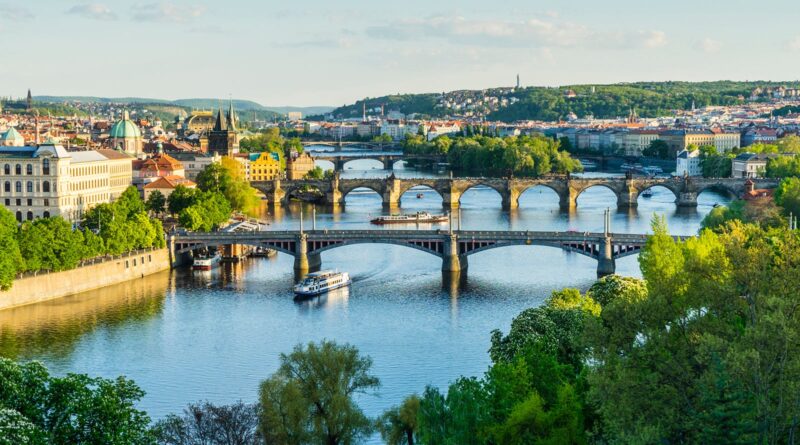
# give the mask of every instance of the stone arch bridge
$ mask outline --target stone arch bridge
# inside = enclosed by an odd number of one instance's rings
[[[460,274],[468,268],[468,256],[491,249],[516,245],[548,246],[583,255],[598,260],[597,275],[602,276],[615,273],[615,259],[639,253],[647,241],[648,235],[631,234],[599,233],[512,231],[458,231],[436,230],[320,230],[304,231],[290,231],[215,232],[207,233],[191,233],[170,235],[169,246],[173,260],[191,251],[212,246],[237,245],[246,245],[277,250],[294,257],[294,268],[297,275],[320,269],[321,255],[325,251],[348,245],[371,243],[401,245],[431,254],[442,259],[442,271],[448,274]]]
[[[393,175],[387,178],[342,179],[337,176],[329,180],[279,180],[250,183],[265,195],[271,204],[285,204],[294,192],[309,189],[315,189],[322,193],[326,204],[342,206],[348,193],[356,189],[363,188],[373,190],[381,196],[383,204],[388,207],[400,206],[400,197],[412,187],[423,186],[435,190],[442,198],[443,208],[457,208],[464,192],[475,186],[484,186],[494,189],[501,196],[503,209],[510,210],[518,207],[520,195],[527,189],[538,186],[550,188],[559,196],[560,206],[566,209],[576,207],[579,194],[592,187],[604,187],[616,194],[618,206],[622,208],[635,207],[640,194],[650,188],[660,186],[668,189],[674,194],[676,204],[681,207],[696,207],[698,195],[707,190],[714,190],[740,198],[747,190],[747,180],[736,178],[580,178],[565,176],[551,176],[539,178],[398,178]],[[779,179],[759,178],[752,181],[755,188],[777,188]]]

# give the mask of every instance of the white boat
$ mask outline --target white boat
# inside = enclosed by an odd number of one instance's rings
[[[295,294],[301,296],[313,296],[322,294],[331,290],[349,286],[352,282],[347,272],[339,272],[327,270],[307,274],[300,283],[296,284],[293,288]]]
[[[194,259],[192,267],[193,270],[199,270],[208,271],[219,265],[222,256],[218,253],[216,253],[212,255],[205,255],[197,257]]]
[[[444,223],[448,221],[448,215],[433,215],[427,212],[418,212],[414,214],[397,214],[393,215],[376,217],[370,221],[373,224],[383,225],[388,224],[429,223]]]

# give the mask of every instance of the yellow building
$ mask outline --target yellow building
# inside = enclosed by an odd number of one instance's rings
[[[690,144],[697,147],[706,146],[714,146],[718,152],[725,152],[740,146],[740,133],[736,132],[727,132],[715,129],[713,130],[670,130],[661,133],[660,138],[669,146],[671,155],[674,156],[678,153],[689,148]]]
[[[295,180],[304,179],[307,173],[314,169],[315,165],[313,157],[304,152],[299,154],[293,151],[288,158],[286,164],[287,178],[290,180]]]
[[[280,159],[278,153],[266,152],[262,152],[258,157],[250,161],[250,181],[267,181],[281,178],[283,175]]]

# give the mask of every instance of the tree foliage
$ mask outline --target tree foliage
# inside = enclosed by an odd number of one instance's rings
[[[377,428],[387,445],[414,445],[416,438],[418,427],[418,417],[420,406],[420,398],[415,394],[408,397],[398,406],[393,407],[383,413],[376,423]]]
[[[258,445],[263,443],[257,430],[258,426],[258,406],[254,404],[247,404],[240,401],[230,405],[215,405],[208,402],[191,404],[185,409],[183,415],[172,414],[157,423],[154,428],[155,435],[159,444],[166,445]]]
[[[17,222],[13,214],[4,207],[0,207],[0,290],[6,290],[10,288],[17,273],[21,268],[22,260],[16,235],[17,229]]]
[[[262,382],[260,389],[261,414],[260,431],[267,443],[296,444],[355,444],[372,432],[373,424],[355,403],[354,396],[358,394],[368,394],[380,385],[378,378],[370,374],[372,360],[368,357],[361,356],[355,346],[341,345],[331,341],[323,341],[319,344],[310,343],[306,346],[298,345],[291,354],[280,354],[281,366],[269,379]]]
[[[144,396],[144,392],[131,381],[121,377],[113,380],[91,377],[81,374],[68,374],[63,377],[51,376],[39,362],[33,362],[21,365],[4,358],[0,358],[0,414],[0,443],[7,439],[14,444],[93,445],[123,445],[154,444],[154,439],[149,428],[150,420],[147,414],[135,408],[135,404]],[[10,438],[21,438],[16,442]]]

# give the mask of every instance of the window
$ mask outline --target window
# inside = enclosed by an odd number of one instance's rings
[[[133,259],[133,266],[135,267],[137,264],[137,260],[135,259]]]
[[[34,185],[32,181],[28,181],[26,185],[26,189],[28,193],[33,193],[34,189]]]
[[[21,211],[17,211],[16,214],[16,218],[18,222],[22,222],[22,213]]]
[[[33,175],[33,168],[32,164],[27,164],[26,169],[26,174],[29,175]]]
[[[33,213],[30,211],[28,211],[26,217],[27,215],[27,220],[29,221],[33,220]]]
[[[5,164],[4,167],[4,174],[6,175],[10,175],[11,173],[11,168],[9,164]]]
[[[128,268],[129,268],[130,264],[129,266],[129,262],[127,259],[125,262],[125,267]]]
[[[42,184],[42,191],[45,193],[49,193],[50,191],[50,185],[49,181],[44,181]]]
[[[44,211],[43,214],[43,218],[50,218],[50,212],[48,211]]]
[[[4,192],[9,193],[11,192],[11,185],[10,181],[6,181],[4,184]]]
[[[27,205],[29,206],[33,206],[33,200],[29,198],[28,200],[27,198]]]
[[[16,207],[17,206],[21,206],[21,198],[20,200],[19,198],[15,200]]]
[[[16,164],[15,167],[15,174],[17,175],[21,175],[22,173],[22,169],[20,164]]]
[[[42,162],[43,174],[44,175],[49,175],[50,173],[50,163],[49,159],[44,158]]]
[[[22,193],[22,182],[20,181],[16,181],[15,186],[15,191],[18,193]]]
[[[44,206],[47,207],[51,204],[49,204],[49,199],[44,199]]]

